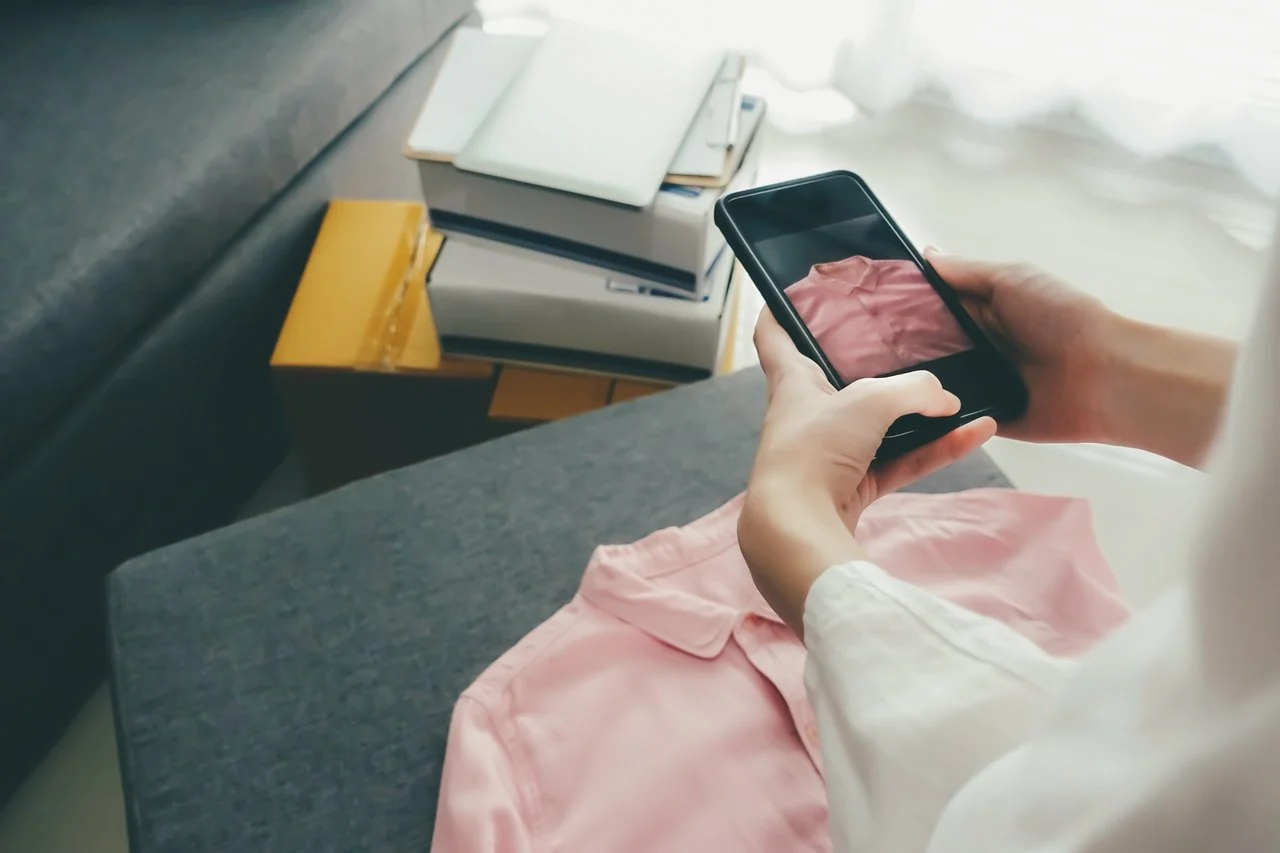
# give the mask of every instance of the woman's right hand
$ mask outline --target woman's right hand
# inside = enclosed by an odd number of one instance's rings
[[[1029,406],[1023,418],[1000,426],[999,435],[1035,442],[1106,442],[1107,396],[1104,389],[1107,367],[1108,328],[1117,318],[1099,300],[1031,265],[979,262],[927,250],[926,256],[940,276],[958,292],[967,311],[991,337],[996,346],[1015,364],[1029,389]]]
[[[1202,465],[1221,419],[1238,349],[1236,342],[1134,321],[1110,311],[1101,301],[1032,266],[974,261],[929,251],[925,255],[941,277],[958,292],[967,310],[1018,369],[1029,390],[1029,407],[1021,419],[1000,425],[999,435],[1034,442],[1095,442],[1142,448],[1190,466]]]

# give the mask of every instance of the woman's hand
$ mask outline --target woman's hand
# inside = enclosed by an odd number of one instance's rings
[[[1141,448],[1191,466],[1201,465],[1216,432],[1224,407],[1238,349],[1233,341],[1138,322],[1109,311],[1099,300],[1042,271],[1028,265],[985,263],[925,252],[938,274],[958,291],[967,310],[1019,370],[1029,390],[1029,406],[1023,418],[1000,425],[1000,435],[1036,442],[1095,442]]]
[[[840,391],[833,389],[818,366],[797,351],[787,334],[766,311],[757,324],[755,341],[767,382],[768,400],[760,440],[739,525],[739,543],[761,594],[798,635],[802,635],[803,604],[811,584],[827,567],[863,557],[852,533],[863,510],[874,500],[967,455],[993,435],[996,425],[989,418],[972,422],[930,444],[884,464],[872,461],[888,427],[902,415],[948,416],[958,411],[959,401],[931,374],[922,372],[856,382]]]
[[[926,250],[926,256],[940,276],[958,292],[967,311],[982,326],[999,349],[1017,366],[1030,393],[1028,408],[1022,419],[1000,425],[1001,436],[1039,442],[1105,442],[1108,404],[1104,381],[1109,361],[1108,347],[1115,341],[1112,330],[1120,320],[1099,301],[1036,267],[1023,264],[1002,264],[974,261]]]

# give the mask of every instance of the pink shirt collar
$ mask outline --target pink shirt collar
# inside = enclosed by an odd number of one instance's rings
[[[714,659],[722,653],[736,625],[743,620],[761,619],[783,625],[755,588],[744,564],[740,573],[728,574],[722,571],[698,574],[696,565],[737,546],[735,531],[741,503],[741,495],[691,527],[665,529],[645,538],[643,550],[630,545],[604,545],[595,551],[583,577],[579,593],[586,601],[674,648],[701,659]],[[696,580],[703,588],[689,588],[686,579]],[[677,579],[671,568],[682,568]]]
[[[898,267],[904,262],[898,261],[873,261],[861,256],[855,256],[838,261],[817,264],[812,267],[808,278],[826,287],[848,294],[855,291],[874,292],[880,281],[877,271],[888,266]],[[910,265],[913,272],[915,265]]]

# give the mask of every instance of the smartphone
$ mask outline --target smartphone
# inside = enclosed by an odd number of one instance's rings
[[[967,422],[987,415],[1003,421],[1022,415],[1028,394],[1016,371],[966,312],[957,296],[913,246],[861,177],[847,171],[837,171],[725,195],[715,206],[715,222],[774,315],[802,353],[816,362],[836,389],[865,378],[928,370],[962,401],[958,414],[940,419],[908,414],[895,422],[885,436],[876,458],[891,458],[928,443]]]

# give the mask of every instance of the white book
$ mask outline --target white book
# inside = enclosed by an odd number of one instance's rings
[[[725,58],[720,73],[707,94],[669,168],[669,175],[717,178],[724,172],[729,151],[736,137],[737,120],[742,101],[741,84],[742,64],[741,57],[735,54]]]
[[[726,97],[721,96],[711,104],[714,118],[710,125],[721,133],[707,140],[707,144],[714,147],[730,147],[737,135],[737,125],[743,93],[742,83],[746,68],[745,57],[740,54],[732,54],[726,58],[716,82],[712,88],[722,91],[727,89],[730,94]]]
[[[650,204],[723,62],[725,52],[683,45],[679,47],[645,37],[559,21],[551,29],[454,160],[457,168],[587,196],[639,208]]]
[[[723,240],[712,221],[715,201],[724,193],[755,186],[760,146],[755,140],[765,109],[764,100],[751,97],[743,99],[738,133],[728,166],[735,176],[726,188],[665,185],[650,206],[640,210],[459,170],[445,162],[422,159],[418,162],[425,200],[436,228],[502,241],[638,277],[667,292],[696,298],[706,293],[712,266],[724,249]]]
[[[584,370],[684,382],[713,374],[721,349],[734,261],[727,253],[715,270],[713,287],[704,300],[692,301],[631,292],[644,284],[603,269],[457,233],[447,235],[428,280],[428,295],[444,353],[503,361],[553,365]]]
[[[493,34],[474,27],[461,27],[453,34],[442,66],[402,150],[410,159],[452,163],[527,63],[542,40],[540,36]],[[744,62],[740,53],[725,56],[718,74],[669,167],[665,182],[689,185],[723,187],[733,175],[732,147],[739,142],[740,117],[744,115],[741,85]]]
[[[487,116],[490,110],[520,73],[541,41],[539,37],[487,33],[477,28],[461,27],[452,36],[447,53],[422,109],[406,143],[406,149],[436,159],[451,161],[470,140]]]

